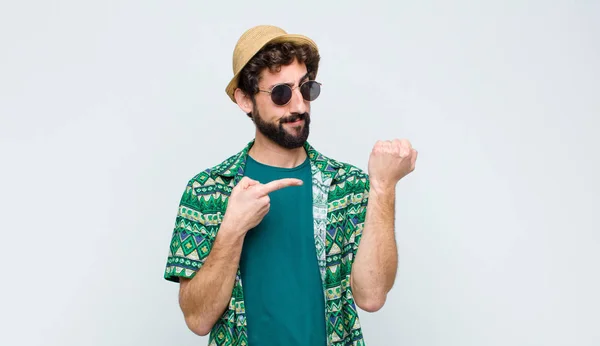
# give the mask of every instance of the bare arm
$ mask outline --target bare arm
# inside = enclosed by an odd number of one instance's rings
[[[209,334],[215,323],[226,309],[230,301],[241,254],[244,233],[236,232],[228,225],[222,225],[213,244],[212,249],[204,264],[192,279],[181,278],[179,299],[179,303],[189,329],[195,333],[203,336]]]
[[[360,308],[369,312],[374,312],[378,310],[384,305],[387,295],[394,283],[397,271],[398,257],[394,230],[395,214],[395,187],[382,189],[372,188],[369,195],[365,224],[356,258],[353,264],[351,275],[351,285],[355,301]]]
[[[370,188],[364,226],[351,273],[351,285],[356,303],[361,309],[371,312],[379,310],[384,304],[388,294],[394,283],[396,276],[398,261],[397,248],[395,238],[395,197],[396,184],[405,176],[414,170],[417,157],[417,151],[413,149],[409,141],[395,139],[391,141],[377,141],[369,157]]]

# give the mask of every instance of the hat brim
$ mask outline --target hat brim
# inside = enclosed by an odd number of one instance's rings
[[[277,43],[288,42],[296,44],[302,45],[306,44],[312,47],[318,52],[318,48],[315,42],[311,39],[305,36],[296,34],[283,34],[273,38],[257,49],[252,55],[253,58],[255,55],[268,44]],[[242,68],[233,77],[227,86],[225,91],[230,98],[234,103],[237,103],[235,99],[235,91],[238,86],[238,81]]]

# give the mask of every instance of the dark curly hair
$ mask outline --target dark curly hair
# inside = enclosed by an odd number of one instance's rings
[[[255,94],[258,93],[258,85],[260,73],[266,68],[273,72],[278,72],[282,65],[288,65],[292,63],[294,59],[306,65],[309,79],[315,79],[320,60],[320,56],[317,50],[308,45],[298,45],[287,42],[266,45],[247,63],[240,73],[238,81],[238,86],[244,93],[250,97],[252,102],[255,103]],[[252,113],[248,113],[248,117],[252,117]]]

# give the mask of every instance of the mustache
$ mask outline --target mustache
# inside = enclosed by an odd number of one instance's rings
[[[280,123],[285,123],[294,122],[300,120],[304,120],[310,117],[309,113],[303,113],[301,114],[294,114],[284,117],[280,119]]]

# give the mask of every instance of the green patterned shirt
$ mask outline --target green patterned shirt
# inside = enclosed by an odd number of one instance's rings
[[[357,311],[350,284],[351,267],[356,255],[364,226],[368,201],[369,183],[368,175],[357,167],[325,157],[307,143],[304,147],[310,160],[313,184],[313,210],[315,247],[323,286],[328,346],[365,345]],[[178,283],[180,277],[192,278],[202,265],[208,256],[226,210],[228,199],[233,187],[243,178],[247,155],[254,141],[251,141],[243,150],[214,167],[201,172],[189,181],[180,202],[169,250],[164,278]],[[209,345],[248,345],[243,289],[239,267],[228,307],[212,329],[209,338]]]

